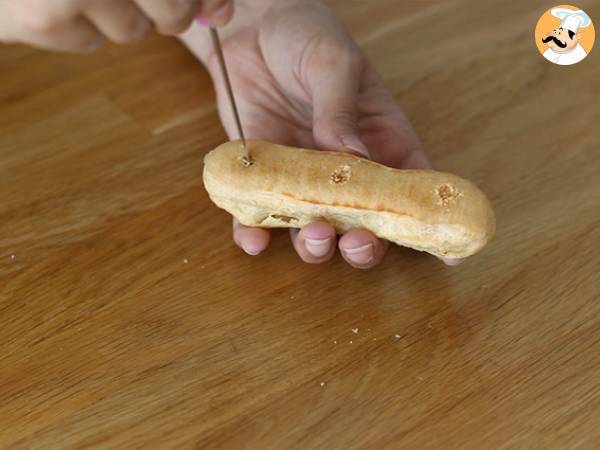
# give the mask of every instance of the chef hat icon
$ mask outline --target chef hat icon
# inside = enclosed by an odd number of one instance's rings
[[[561,20],[560,28],[566,29],[576,33],[580,28],[584,28],[588,27],[592,23],[591,19],[584,11],[580,10],[573,10],[566,8],[554,8],[551,10],[551,14]]]

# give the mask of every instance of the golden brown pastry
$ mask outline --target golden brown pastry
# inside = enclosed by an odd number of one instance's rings
[[[246,226],[273,228],[278,227],[301,227],[315,221],[327,221],[340,233],[359,228],[369,230],[377,236],[403,246],[450,258],[464,258],[477,252],[489,241],[495,230],[494,212],[484,193],[471,182],[451,174],[429,170],[401,170],[392,168],[346,153],[292,148],[261,141],[247,141],[253,165],[243,164],[243,150],[240,142],[227,142],[205,155],[204,183],[211,199],[216,205],[230,213]]]

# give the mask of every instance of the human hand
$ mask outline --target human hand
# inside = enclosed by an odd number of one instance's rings
[[[245,9],[242,1],[238,6],[238,13],[230,26],[222,30],[223,47],[246,137],[299,147],[351,152],[394,168],[415,169],[431,167],[415,132],[391,92],[385,88],[382,81],[335,15],[321,3],[311,0],[278,0],[262,11]],[[293,245],[303,261],[310,263],[322,263],[332,258],[336,249],[336,232],[332,226],[324,222],[315,222],[302,228],[290,230]],[[239,138],[217,61],[205,38],[206,31],[194,26],[182,36],[184,43],[205,62],[215,83],[220,115],[230,140]],[[371,268],[381,261],[389,244],[365,230],[352,230],[342,235],[337,244],[344,259],[355,268]],[[253,256],[261,253],[269,244],[270,232],[265,229],[246,227],[233,219],[233,236],[237,245]],[[446,264],[455,264],[460,261],[445,259]]]
[[[23,43],[51,50],[87,52],[95,50],[107,40],[123,43],[139,40],[153,27],[163,34],[173,35],[185,31],[197,16],[201,16],[214,25],[225,25],[233,16],[233,0],[0,0],[0,41]]]

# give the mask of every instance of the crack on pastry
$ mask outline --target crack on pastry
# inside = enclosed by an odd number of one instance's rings
[[[438,203],[444,206],[446,206],[459,198],[463,195],[462,192],[460,192],[453,186],[449,184],[444,184],[437,188]]]
[[[339,185],[344,184],[350,180],[351,174],[351,170],[350,166],[346,165],[342,165],[334,170],[331,174],[330,179],[330,183]]]
[[[295,217],[282,215],[275,214],[271,214],[270,217],[274,219],[282,221],[286,223],[289,223],[293,221],[297,221],[299,220]]]
[[[306,203],[323,204],[327,206],[348,208],[357,210],[368,211],[372,211],[372,209],[367,207],[362,206],[355,203],[331,201],[326,203],[321,202],[318,198],[313,197],[309,197],[305,195],[295,195],[289,192],[283,191],[278,193],[279,194],[290,199]],[[377,211],[391,213],[409,217],[415,217],[414,213],[404,209],[392,208],[386,207],[381,204],[377,204]]]

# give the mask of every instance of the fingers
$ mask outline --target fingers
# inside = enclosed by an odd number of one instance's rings
[[[119,43],[124,43],[139,40],[154,25],[160,33],[175,34],[185,31],[196,17],[201,14],[208,18],[211,24],[222,25],[228,22],[233,14],[233,0],[31,0],[22,0],[14,1],[0,0],[0,40],[7,42],[19,42],[50,50],[84,52],[92,51],[100,47],[106,39]]]
[[[147,33],[152,26],[151,22],[139,8],[133,3],[129,1],[115,0],[93,0],[85,2],[82,9],[91,22],[110,40],[117,43],[125,43],[139,40]]]
[[[20,2],[12,2],[0,1],[0,25],[1,39],[7,42],[19,42],[50,50],[77,52],[85,52],[92,51],[101,46],[104,41],[102,34],[84,17],[68,9],[60,11],[53,10],[50,3],[45,3],[38,0],[24,0]]]
[[[363,67],[362,57],[357,49],[355,53],[344,46],[338,48],[331,44],[317,50],[308,63],[311,67],[307,76],[313,101],[313,132],[315,143],[319,148],[330,150],[348,151],[369,158],[369,153],[365,145],[360,138],[357,123],[357,102]]]
[[[303,261],[310,264],[320,264],[328,261],[334,256],[336,248],[336,233],[333,227],[325,222],[314,222],[300,229],[291,228],[289,232],[294,248]],[[341,237],[337,246],[344,259],[353,267],[360,269],[369,269],[380,264],[389,246],[389,242],[378,238],[370,232],[362,229],[356,229],[348,232]],[[268,247],[270,240],[270,232],[266,229],[243,226],[237,219],[233,218],[233,237],[236,244],[249,255],[254,256],[260,254]],[[447,265],[454,266],[462,263],[465,259],[439,258]]]
[[[336,246],[336,233],[332,226],[324,222],[315,222],[304,227],[300,230],[296,229],[290,229],[290,235],[295,249],[302,260],[308,263],[317,264],[325,262],[331,259],[335,252]]]
[[[200,0],[134,0],[137,5],[154,24],[158,32],[169,35],[177,34],[185,31],[196,17],[199,10]]]
[[[324,222],[315,222],[304,227],[300,230],[292,228],[290,234],[294,248],[303,261],[312,264],[324,263],[332,258],[336,249],[336,233],[332,226]],[[364,230],[352,230],[341,238],[338,246],[345,260],[354,268],[367,269],[373,267],[380,263],[388,246],[388,242],[377,239],[372,233]],[[234,239],[237,245],[250,255],[256,255],[262,252],[268,246],[270,235],[268,231],[264,229],[246,227],[242,225],[234,217],[233,221],[234,233]]]
[[[300,229],[290,228],[290,235],[294,247],[301,259],[305,262],[312,264],[320,264],[328,261],[334,256],[336,247],[336,233],[333,227],[325,222],[314,222]],[[356,229],[348,232],[340,238],[338,245],[343,258],[353,267],[361,269],[369,269],[380,264],[389,246],[389,242],[378,238],[368,230]],[[445,258],[440,258],[446,265],[453,266],[461,264],[465,259]]]
[[[233,218],[233,238],[235,243],[248,254],[254,256],[259,254],[267,248],[270,240],[270,234],[268,230],[259,228],[246,227],[240,223],[237,219]]]
[[[375,266],[380,263],[384,256],[389,244],[387,241],[381,240],[368,231],[358,229],[347,232],[339,241],[338,246],[343,257],[351,266],[361,269],[367,269]]]

